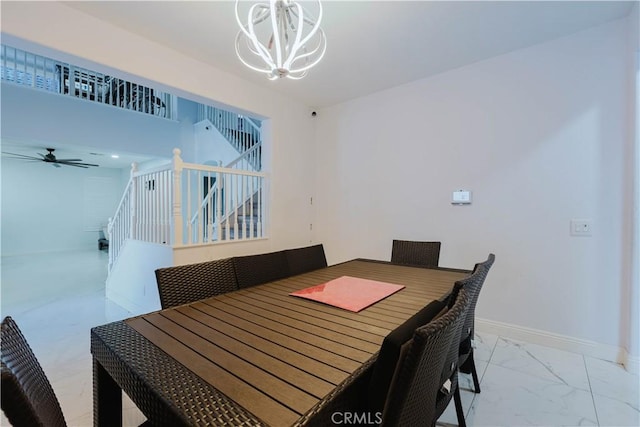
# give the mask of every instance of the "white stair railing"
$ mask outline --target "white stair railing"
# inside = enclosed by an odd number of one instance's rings
[[[137,163],[132,165],[131,176],[115,214],[109,220],[108,230],[109,248],[109,272],[113,268],[127,239],[131,239],[176,247],[181,246],[209,244],[233,240],[250,240],[265,237],[264,214],[265,189],[267,177],[264,173],[221,167],[183,163],[179,149],[174,149],[173,161],[169,164],[138,172]]]
[[[108,233],[107,237],[109,241],[108,252],[109,256],[108,267],[108,271],[110,271],[118,258],[124,242],[131,236],[132,212],[131,208],[132,192],[132,178],[130,178],[123,195],[120,201],[113,217],[109,218],[108,227]],[[135,169],[135,163],[132,169],[132,176]]]
[[[260,156],[260,150],[261,144],[257,144],[225,166],[225,168],[252,171],[253,169],[253,165],[257,161],[257,157]],[[207,192],[207,194],[202,201],[200,207],[195,212],[191,218],[190,221],[191,226],[195,228],[194,224],[206,210],[206,204],[215,204],[215,198],[218,192],[218,187],[215,181],[210,186]]]
[[[242,115],[210,106],[204,105],[199,105],[198,110],[198,120],[209,120],[217,129],[241,155],[250,150],[255,149],[255,156],[250,157],[251,165],[251,170],[257,171],[261,171],[261,129],[255,120]]]
[[[266,175],[264,173],[195,164],[184,164],[182,181],[185,191],[182,195],[182,204],[185,218],[190,218],[186,225],[183,244],[187,245],[211,243],[224,241],[256,239],[264,237],[263,214]]]
[[[139,172],[137,163],[132,163],[131,176],[114,216],[109,219],[108,231],[109,247],[109,271],[112,268],[119,256],[124,243],[128,239],[134,239],[153,243],[166,244],[171,244],[171,204],[172,200],[171,187],[173,171],[170,164]]]

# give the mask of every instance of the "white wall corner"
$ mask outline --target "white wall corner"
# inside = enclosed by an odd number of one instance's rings
[[[554,333],[486,319],[476,318],[476,329],[480,332],[491,334],[545,346],[596,358],[624,365],[628,372],[638,372],[639,362],[639,357],[629,355],[624,348]]]

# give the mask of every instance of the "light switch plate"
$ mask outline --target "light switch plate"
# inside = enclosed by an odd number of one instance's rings
[[[588,219],[572,219],[570,222],[570,236],[592,236],[592,220]]]
[[[459,191],[454,191],[452,194],[452,204],[458,205],[471,204],[471,197],[472,199],[471,191],[465,190],[457,190]]]

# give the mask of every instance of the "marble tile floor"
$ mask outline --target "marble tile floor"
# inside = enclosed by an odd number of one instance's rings
[[[476,361],[482,389],[480,394],[473,393],[470,375],[462,375],[461,382],[463,403],[468,426],[640,426],[640,379],[616,364],[581,355],[479,332],[476,337]],[[0,308],[2,316],[11,315],[18,323],[47,374],[59,399],[68,424],[73,427],[92,426],[92,393],[91,360],[89,349],[89,329],[94,326],[129,317],[131,313],[104,298],[107,256],[105,251],[88,251],[5,257],[0,260]],[[123,396],[124,426],[138,426],[145,418],[128,398]],[[440,419],[438,425],[457,425],[453,402]],[[0,425],[10,425],[2,415]]]

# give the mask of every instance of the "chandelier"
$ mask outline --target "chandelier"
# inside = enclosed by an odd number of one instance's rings
[[[292,79],[299,79],[304,77],[310,68],[316,65],[322,58],[326,50],[326,38],[324,32],[319,26],[322,18],[322,6],[319,0],[307,3],[317,3],[317,19],[310,15],[300,2],[293,0],[270,0],[266,2],[253,4],[249,9],[245,25],[241,19],[239,10],[240,0],[236,0],[235,11],[237,21],[241,29],[236,38],[235,45],[236,53],[241,62],[251,69],[266,74],[270,80],[286,77]]]

